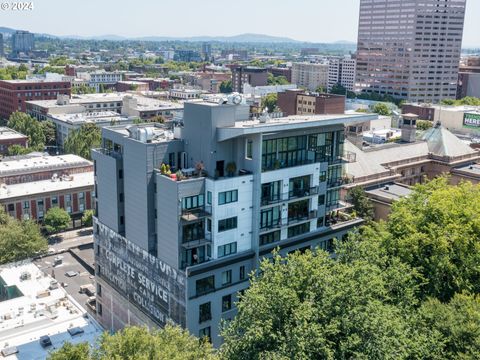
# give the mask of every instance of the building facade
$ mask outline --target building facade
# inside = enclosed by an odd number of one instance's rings
[[[35,80],[0,80],[0,118],[4,119],[8,119],[13,112],[19,111],[26,112],[26,101],[56,99],[58,95],[65,95],[70,96],[71,92],[71,86],[69,82],[57,81]]]
[[[268,74],[267,69],[263,68],[242,66],[232,68],[232,92],[243,93],[243,87],[245,83],[247,83],[252,86],[266,86],[268,83]]]
[[[343,114],[345,111],[345,96],[341,95],[328,94],[324,93],[319,94],[306,92],[298,89],[293,89],[291,90],[287,90],[278,93],[278,97],[277,106],[281,109],[285,116],[298,115],[310,115],[333,114]]]
[[[34,34],[27,31],[19,30],[13,33],[11,38],[12,44],[12,55],[17,56],[21,53],[27,54],[34,50]]]
[[[314,247],[330,249],[333,238],[339,238],[363,221],[347,214],[347,205],[340,200],[344,162],[343,147],[345,123],[372,119],[374,115],[353,115],[298,117],[276,119],[238,120],[237,106],[231,104],[203,103],[186,103],[183,127],[172,129],[152,124],[133,127],[102,128],[103,148],[93,151],[92,156],[95,162],[96,216],[94,229],[98,320],[109,330],[116,330],[130,324],[144,324],[162,326],[170,319],[199,336],[209,336],[215,346],[220,345],[219,326],[221,321],[231,319],[236,313],[234,304],[238,293],[248,287],[248,274],[257,267],[259,260],[278,247],[282,254]],[[162,164],[170,166],[171,173],[162,172]]]
[[[390,96],[417,102],[437,102],[445,98],[455,98],[465,12],[465,0],[447,0],[440,2],[436,0],[414,0],[410,1],[390,0],[361,0],[360,7],[357,54],[356,90]]]
[[[28,145],[28,137],[12,129],[5,127],[0,127],[0,155],[4,155],[8,154],[8,149],[10,146],[17,145],[26,148]]]
[[[4,39],[3,34],[0,34],[0,57],[4,57],[5,56],[4,53]]]
[[[0,203],[5,209],[8,214],[20,220],[25,219],[31,219],[42,223],[47,211],[52,207],[57,206],[64,209],[70,214],[74,227],[80,226],[83,212],[88,209],[92,209],[92,205],[94,186],[93,168],[92,163],[80,157],[73,155],[51,156],[40,155],[36,156],[11,157],[3,159],[0,165]]]
[[[329,65],[321,63],[292,63],[292,83],[300,87],[304,87],[311,91],[316,91],[320,87],[327,88],[328,84]]]
[[[349,57],[345,57],[341,58],[335,58],[329,59],[328,80],[328,91],[337,84],[339,84],[349,91],[354,91],[356,72],[356,59]]]

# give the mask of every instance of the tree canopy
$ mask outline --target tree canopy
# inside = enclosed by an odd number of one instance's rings
[[[17,220],[5,213],[3,206],[0,206],[0,247],[2,250],[0,253],[0,264],[21,260],[32,256],[47,249],[47,241],[41,234],[37,224],[30,220]]]
[[[456,106],[465,105],[476,106],[480,106],[480,98],[472,97],[468,96],[458,100],[452,99],[445,99],[440,102],[443,105],[451,105]]]
[[[263,96],[262,102],[261,104],[262,108],[267,108],[269,113],[273,112],[277,106],[278,96],[276,93],[270,93],[272,94],[267,94],[264,98]]]
[[[378,115],[389,116],[391,113],[391,111],[389,107],[384,103],[378,103],[376,104],[375,104],[372,110],[375,113],[380,114]]]
[[[480,359],[480,286],[478,282],[480,275],[479,227],[480,213],[480,187],[467,183],[451,186],[446,178],[440,178],[423,185],[417,185],[411,195],[394,203],[388,222],[371,223],[350,235],[346,241],[336,243],[336,259],[319,249],[302,254],[298,252],[283,258],[275,255],[272,261],[264,260],[257,275],[253,277],[250,288],[246,291],[237,305],[238,314],[223,331],[225,342],[221,350],[227,359],[352,359]]]
[[[94,124],[89,123],[83,124],[80,128],[71,132],[64,143],[64,151],[67,153],[72,153],[87,159],[91,159],[91,149],[100,147],[101,141],[101,130]]]
[[[219,89],[221,93],[231,93],[232,91],[232,84],[231,80],[226,80],[228,81],[222,81],[222,82]]]
[[[11,113],[7,126],[27,136],[28,136],[29,147],[39,151],[43,151],[46,139],[45,137],[44,130],[40,122],[33,118],[29,115],[25,113],[16,111],[18,112]]]
[[[50,233],[54,233],[59,232],[65,230],[68,226],[71,220],[70,216],[67,211],[61,208],[57,207],[51,207],[47,212],[44,219],[45,226],[46,230]]]
[[[168,325],[163,329],[150,331],[142,327],[128,327],[112,335],[108,333],[104,333],[99,340],[98,347],[92,350],[87,343],[74,345],[67,343],[57,351],[50,354],[48,360],[108,360],[112,359],[139,360],[195,360],[199,359],[204,360],[214,360],[219,358],[214,352],[212,346],[205,340],[201,340],[191,335],[186,331],[179,328]]]
[[[358,186],[349,190],[347,194],[347,198],[348,202],[352,204],[354,209],[359,217],[363,218],[365,220],[373,220],[374,214],[374,209],[372,204],[370,200],[367,196],[363,188]]]
[[[267,81],[268,85],[286,85],[290,84],[285,76],[275,76],[271,73],[268,73],[268,76]]]

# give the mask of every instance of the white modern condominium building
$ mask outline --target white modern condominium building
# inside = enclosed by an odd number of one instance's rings
[[[328,85],[329,91],[334,85],[339,84],[349,91],[354,91],[355,80],[356,72],[356,59],[349,56],[346,56],[342,58],[333,58],[329,60]]]

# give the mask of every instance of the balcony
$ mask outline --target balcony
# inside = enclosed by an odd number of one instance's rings
[[[318,187],[311,187],[309,188],[304,188],[296,189],[289,191],[288,196],[289,200],[292,199],[306,197],[316,195],[318,194]]]
[[[269,165],[265,166],[262,167],[262,172],[272,171],[277,170],[293,167],[301,166],[311,164],[315,163],[314,162],[313,160],[306,159],[302,160],[292,161],[288,163],[283,163],[279,161],[278,160]]]
[[[279,221],[271,224],[268,224],[262,227],[261,225],[260,229],[260,233],[263,233],[271,231],[276,229],[280,229],[283,225],[282,221],[280,219]]]
[[[186,249],[191,249],[199,247],[208,244],[210,244],[212,240],[212,236],[211,233],[205,233],[197,239],[191,240],[187,240],[183,239],[181,246]]]
[[[345,176],[345,177],[330,179],[328,179],[327,186],[327,188],[332,188],[341,187],[348,184],[353,183],[353,178],[352,178]]]
[[[261,198],[261,206],[265,206],[275,204],[283,201],[283,197],[282,194],[276,194],[272,196],[268,196]]]
[[[325,216],[325,226],[328,227],[340,227],[347,224],[352,222],[361,220],[351,209],[347,209],[342,211],[338,210],[337,211],[333,211]]]
[[[185,221],[186,222],[190,222],[199,220],[203,218],[211,216],[211,206],[209,206],[205,205],[197,208],[189,209],[182,209],[181,216],[181,220]]]
[[[299,214],[288,218],[288,226],[306,221],[307,221],[318,218],[317,217],[317,213],[318,214],[317,210],[312,210],[307,213]]]

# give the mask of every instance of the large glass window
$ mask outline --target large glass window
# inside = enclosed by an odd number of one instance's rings
[[[218,221],[218,232],[221,232],[237,228],[237,217],[233,217],[231,218],[223,219]]]
[[[338,204],[340,199],[340,190],[338,189],[334,189],[336,190],[331,190],[327,192],[327,200],[326,205],[327,207],[334,206]]]
[[[303,176],[301,177],[293,178],[289,180],[289,196],[290,198],[295,197],[300,197],[308,195],[310,190],[310,176]]]
[[[268,140],[264,140],[262,144],[262,167],[264,171],[301,165],[307,162],[307,136],[295,136],[291,137]]]
[[[230,203],[235,202],[238,200],[238,190],[230,190],[232,191],[220,192],[218,195],[218,204],[221,205]]]
[[[223,272],[222,273],[222,285],[226,285],[231,284],[232,280],[232,270],[228,270]]]
[[[260,222],[260,228],[263,229],[267,229],[272,228],[279,225],[281,218],[281,208],[279,207],[273,207],[261,211]]]
[[[273,232],[261,235],[260,236],[260,246],[266,245],[272,243],[280,241],[281,232],[279,231],[275,231]]]
[[[289,238],[292,237],[307,233],[309,232],[310,228],[310,224],[309,222],[298,225],[289,227],[288,230],[288,236]]]
[[[218,258],[234,254],[237,252],[237,243],[235,242],[231,242],[233,243],[225,244],[227,245],[218,246]]]
[[[215,280],[214,275],[212,275],[207,277],[200,279],[196,281],[196,294],[197,296],[205,294],[215,290]]]
[[[261,194],[261,200],[262,204],[267,204],[272,202],[279,201],[281,198],[281,181],[277,181],[269,183],[263,184],[262,183]]]
[[[204,222],[202,221],[183,226],[183,242],[187,242],[192,241],[203,239],[205,236]]]
[[[289,204],[288,209],[288,218],[289,222],[295,221],[299,221],[308,219],[309,213],[309,199],[295,202]]]
[[[204,206],[204,196],[203,194],[199,194],[199,195],[187,197],[183,198],[182,203],[182,208],[187,210],[188,209],[193,209],[198,208]]]
[[[232,296],[231,294],[222,297],[222,312],[224,312],[228,311],[232,309]]]
[[[211,320],[212,316],[211,315],[211,303],[209,302],[202,304],[199,307],[199,323],[205,322],[206,321]]]

